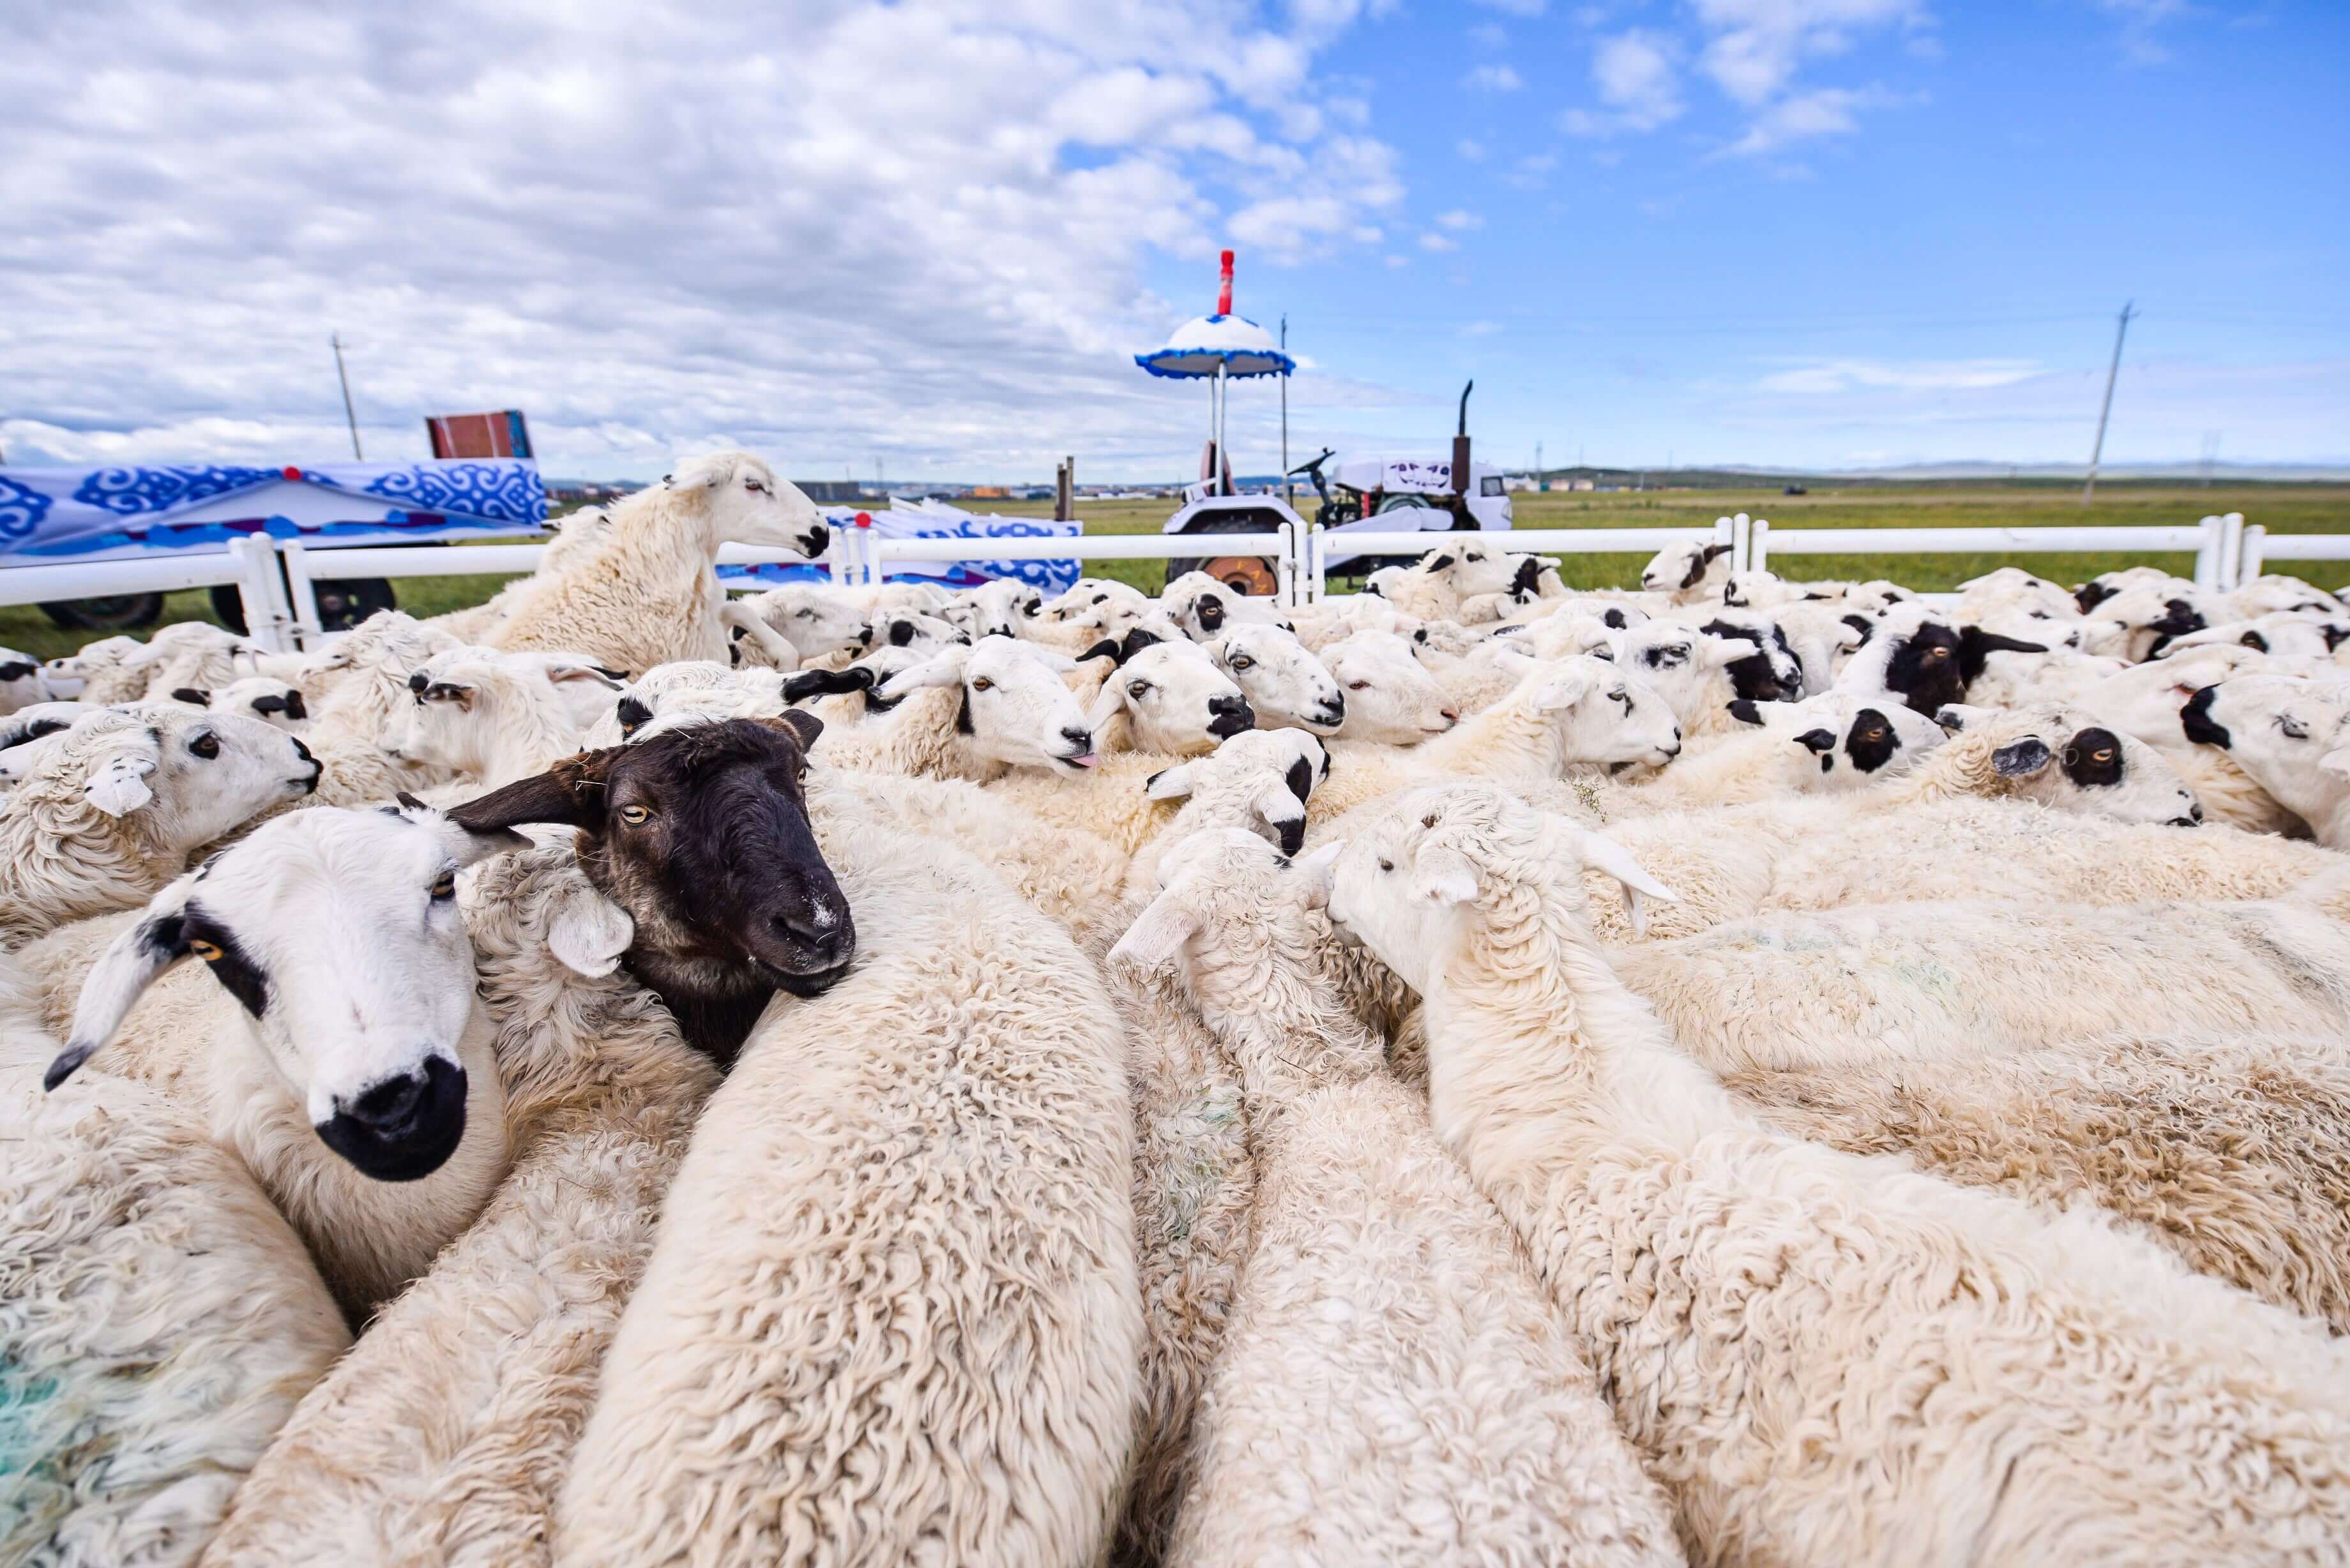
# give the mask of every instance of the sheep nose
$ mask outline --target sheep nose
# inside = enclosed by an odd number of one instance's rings
[[[430,680],[425,671],[420,670],[411,673],[407,681],[407,687],[411,692],[421,693],[427,689]]]
[[[811,558],[823,555],[830,540],[830,530],[826,524],[819,523],[812,526],[807,536],[808,542],[805,554]]]
[[[1440,710],[1440,715],[1446,722],[1448,726],[1454,725],[1460,722],[1460,714],[1456,709],[1447,706]]]
[[[806,948],[827,965],[844,960],[853,940],[851,925],[838,912],[827,904],[804,907],[795,906],[774,912],[770,922],[778,933]]]
[[[315,1127],[322,1141],[365,1175],[380,1181],[414,1180],[429,1175],[444,1164],[463,1138],[465,1126],[466,1075],[463,1068],[442,1055],[427,1055],[420,1071],[396,1075],[373,1085],[348,1102],[338,1100],[334,1115]]]
[[[1063,738],[1073,745],[1080,754],[1093,750],[1093,735],[1089,729],[1065,726],[1060,732]]]
[[[1333,724],[1343,722],[1346,716],[1346,706],[1343,692],[1334,692],[1324,699],[1321,705],[1325,718]]]

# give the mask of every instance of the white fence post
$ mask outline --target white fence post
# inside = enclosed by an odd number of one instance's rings
[[[1768,572],[1770,523],[1765,519],[1753,519],[1750,524],[1748,555],[1749,569],[1757,573]]]
[[[282,548],[295,640],[304,649],[315,648],[323,635],[307,553],[299,541],[288,541]]]
[[[1278,525],[1277,531],[1280,541],[1280,548],[1276,562],[1277,589],[1276,601],[1283,608],[1295,608],[1297,604],[1296,591],[1297,569],[1295,528],[1289,521],[1284,520]]]
[[[1742,573],[1750,570],[1752,524],[1752,519],[1746,514],[1738,514],[1731,519],[1730,541],[1732,546],[1731,558],[1733,573]]]
[[[2221,591],[2226,586],[2221,578],[2221,555],[2223,526],[2222,519],[2215,514],[2203,517],[2197,524],[2204,538],[2197,549],[2193,580],[2206,591]]]
[[[2221,570],[2223,589],[2232,591],[2242,585],[2241,560],[2244,518],[2241,513],[2230,513],[2222,517]]]
[[[2268,533],[2264,526],[2254,524],[2244,529],[2241,539],[2238,586],[2253,580],[2262,574],[2265,540]]]

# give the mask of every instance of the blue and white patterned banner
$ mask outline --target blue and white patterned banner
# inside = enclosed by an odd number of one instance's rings
[[[1081,523],[973,514],[937,501],[896,504],[887,510],[860,512],[855,508],[824,507],[827,524],[837,529],[857,528],[861,515],[868,536],[889,539],[965,539],[1073,537],[1082,535]],[[1032,584],[1049,596],[1067,589],[1081,573],[1076,559],[1021,560],[906,561],[889,563],[887,579],[929,581],[951,587],[969,587],[995,577],[1012,577]],[[746,581],[778,583],[827,576],[821,568],[791,563],[746,566],[722,566],[719,575],[732,584]]]
[[[257,532],[350,544],[536,532],[546,519],[546,492],[535,463],[525,460],[488,459],[283,466],[193,465],[86,469],[0,468],[0,556],[55,560],[198,550],[216,552],[231,538]]]

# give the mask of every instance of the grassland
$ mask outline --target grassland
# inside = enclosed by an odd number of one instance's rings
[[[1774,487],[1737,490],[1522,493],[1515,498],[1515,521],[1521,528],[1705,526],[1720,516],[1742,511],[1784,527],[2045,526],[2077,524],[2189,525],[2207,514],[2235,511],[2275,532],[2350,532],[2350,484],[2273,484],[2199,487],[2122,483],[2102,487],[2093,508],[2081,508],[2077,488],[2057,484],[1858,485],[1785,497]],[[2027,556],[1830,556],[1783,558],[1789,570],[1809,577],[1890,578],[1923,589],[1945,588],[2002,564],[2021,564],[2053,580],[2072,583],[2117,566],[2151,563],[2184,574],[2192,566],[2189,555],[2032,554]],[[500,575],[398,579],[394,588],[402,608],[432,616],[484,601],[507,579]],[[58,630],[33,607],[0,607],[0,644],[46,658],[66,653],[98,634]],[[1109,534],[1156,533],[1170,512],[1167,502],[1088,502],[1080,509],[1090,531]],[[1567,582],[1577,587],[1621,586],[1635,580],[1642,556],[1608,554],[1566,557],[1561,565]],[[1099,562],[1091,569],[1155,592],[1163,579],[1160,562]],[[213,618],[203,592],[170,595],[165,621]],[[1047,516],[1050,503],[983,502],[974,510]],[[2350,570],[2314,566],[2320,586],[2335,587]]]

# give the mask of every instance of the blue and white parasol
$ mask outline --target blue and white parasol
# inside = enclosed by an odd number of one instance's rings
[[[1257,323],[1233,315],[1219,314],[1194,319],[1177,328],[1164,347],[1134,357],[1137,364],[1153,375],[1175,379],[1242,378],[1293,373],[1296,361],[1279,348],[1271,334]]]
[[[1211,445],[1203,458],[1202,477],[1213,493],[1232,493],[1229,456],[1225,440],[1226,383],[1232,379],[1292,374],[1296,363],[1261,325],[1231,313],[1234,253],[1226,249],[1220,255],[1220,284],[1217,313],[1179,326],[1163,347],[1134,357],[1137,365],[1158,378],[1211,379]]]

